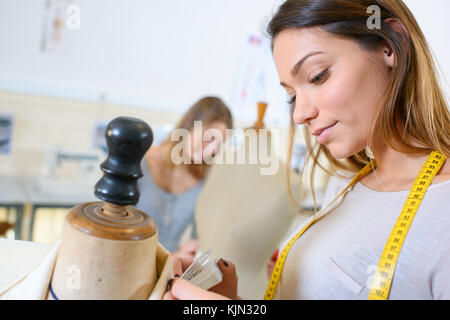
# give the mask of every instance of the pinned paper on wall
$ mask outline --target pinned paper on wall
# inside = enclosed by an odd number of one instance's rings
[[[79,8],[73,5],[72,0],[46,0],[43,22],[41,41],[41,50],[46,53],[68,53],[70,49],[71,35],[72,37],[71,31],[75,29],[79,29],[79,22],[74,24],[75,20],[73,19],[74,15],[79,15]]]
[[[266,117],[266,122],[272,123],[277,122],[288,123],[289,117],[289,107],[285,102],[287,99],[285,93],[279,84],[278,78],[272,54],[271,46],[269,40],[255,35],[249,35],[242,46],[241,54],[239,58],[235,87],[233,97],[232,110],[239,120],[253,123],[257,118],[257,102],[264,102],[269,104],[268,111]]]
[[[12,116],[6,115],[0,115],[0,154],[8,154],[11,152],[12,136],[12,132],[13,120]]]

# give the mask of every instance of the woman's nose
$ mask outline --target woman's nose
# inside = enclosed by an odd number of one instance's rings
[[[310,100],[297,98],[297,99],[294,111],[293,118],[294,122],[298,125],[301,125],[306,124],[310,121],[314,119],[318,116],[318,109],[309,101]]]

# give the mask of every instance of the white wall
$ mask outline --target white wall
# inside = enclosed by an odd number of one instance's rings
[[[129,104],[141,104],[150,107],[161,107],[178,110],[185,108],[200,97],[209,94],[218,95],[230,103],[232,96],[237,63],[243,40],[251,33],[258,33],[264,17],[270,16],[274,0],[192,0],[151,1],[145,0],[77,0],[73,2],[81,8],[81,29],[71,31],[71,51],[66,55],[45,54],[40,51],[41,33],[45,0],[0,0],[0,84],[7,88],[19,87],[28,90],[52,91],[53,86],[60,87],[62,94],[75,98],[80,97],[96,101],[101,93],[107,93],[106,99],[122,100]],[[72,88],[81,90],[63,90]]]
[[[416,18],[435,56],[435,60],[439,69],[443,87],[447,96],[447,100],[450,101],[450,44],[449,40],[450,26],[450,21],[449,17],[450,13],[450,1],[446,0],[431,0],[427,1],[421,0],[404,0]]]
[[[237,66],[243,40],[251,33],[258,33],[281,0],[170,0],[73,0],[81,8],[81,29],[71,31],[71,50],[67,55],[45,54],[40,51],[40,46],[45,0],[0,0],[0,89],[50,94],[96,102],[106,97],[106,102],[149,107],[181,112],[201,96],[212,94],[222,97],[227,103],[231,104],[237,71]],[[419,21],[434,51],[445,76],[450,79],[450,67],[448,33],[450,29],[450,19],[446,18],[450,10],[450,2],[446,0],[405,0]],[[450,87],[447,82],[445,91],[450,92]]]

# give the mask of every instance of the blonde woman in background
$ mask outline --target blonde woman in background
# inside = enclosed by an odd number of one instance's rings
[[[219,139],[211,141],[204,136],[207,130],[212,129],[218,130],[223,138],[226,136],[226,130],[233,127],[232,115],[229,109],[221,99],[214,97],[205,97],[194,104],[185,114],[174,130],[189,132],[187,136],[181,139],[190,139],[189,143],[182,140],[172,140],[171,133],[168,139],[159,145],[151,148],[144,158],[142,166],[144,175],[139,181],[141,196],[137,207],[151,215],[157,225],[160,243],[169,251],[191,261],[198,247],[198,240],[191,240],[179,246],[180,239],[189,225],[194,224],[194,212],[197,199],[201,191],[210,166],[207,160],[213,157],[224,141]],[[174,161],[174,154],[188,160],[177,165]],[[194,132],[195,122],[199,122],[202,131]],[[180,144],[186,148],[182,149],[173,149]],[[195,226],[191,238],[196,239]]]
[[[450,164],[446,159],[450,154],[450,113],[438,80],[431,53],[424,36],[413,15],[401,0],[287,0],[279,9],[267,28],[272,39],[273,53],[281,84],[287,91],[295,108],[294,115],[295,123],[305,125],[310,161],[313,167],[327,167],[318,160],[324,158],[334,167],[323,202],[323,210],[295,232],[306,230],[291,246],[284,264],[279,266],[280,279],[273,278],[276,290],[267,293],[265,298],[288,299],[367,299],[371,293],[372,277],[388,240],[416,178],[432,152],[436,150],[443,164],[435,176],[421,203],[399,254],[388,299],[450,299],[450,207],[448,203],[450,192]],[[166,299],[212,299],[237,298],[236,286],[237,278],[233,266],[231,262],[221,284],[212,292],[199,289],[182,280],[170,281]],[[379,28],[369,28],[368,22],[374,14],[367,9],[375,4],[380,12]],[[182,261],[174,259],[175,273],[182,272]],[[353,184],[346,190],[353,176]],[[344,189],[344,196],[336,197]]]

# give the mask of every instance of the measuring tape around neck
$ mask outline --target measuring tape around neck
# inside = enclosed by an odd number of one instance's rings
[[[405,204],[382,253],[377,269],[375,272],[368,298],[370,300],[386,300],[388,299],[391,286],[400,251],[404,243],[407,234],[414,218],[429,186],[436,175],[446,161],[446,157],[438,152],[433,152],[429,157],[421,170],[412,187]]]
[[[388,299],[393,277],[399,254],[409,229],[422,200],[433,179],[445,162],[446,157],[438,152],[433,152],[427,160],[414,183],[404,207],[390,236],[381,256],[372,284],[369,295],[369,300],[386,300]],[[264,299],[267,300],[273,300],[288,253],[297,240],[314,224],[321,219],[328,208],[345,193],[365,176],[376,168],[370,163],[364,167],[350,183],[331,203],[312,218],[308,224],[293,237],[289,241],[280,253],[274,268]]]

